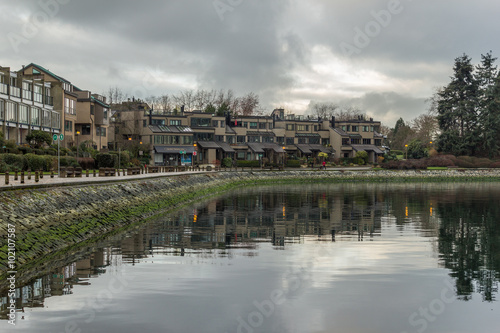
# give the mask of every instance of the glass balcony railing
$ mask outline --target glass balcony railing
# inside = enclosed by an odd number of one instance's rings
[[[22,91],[23,99],[30,100],[32,100],[32,92],[28,90],[24,90],[24,88]]]
[[[48,105],[53,106],[53,97],[51,96],[44,96],[45,100],[45,103],[44,104]]]
[[[0,83],[0,93],[3,94],[8,94],[8,85],[4,83]]]
[[[43,95],[39,93],[34,93],[33,98],[34,96],[34,102],[41,103],[43,103]]]
[[[10,95],[16,97],[20,98],[21,96],[21,89],[17,87],[11,86],[10,87]]]

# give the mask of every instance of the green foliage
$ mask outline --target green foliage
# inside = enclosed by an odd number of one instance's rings
[[[49,146],[53,141],[51,136],[50,133],[40,130],[34,130],[26,136],[26,140],[29,142],[34,142],[36,148],[40,148],[45,142]]]
[[[41,155],[37,155],[29,153],[30,154],[23,155],[26,160],[26,164],[27,168],[33,171],[42,170],[43,170],[46,165],[46,163],[45,158]]]
[[[113,152],[109,153],[115,158],[115,164],[110,167],[120,168],[129,167],[131,163],[131,155],[129,151],[125,150],[118,152]],[[100,154],[96,154],[96,160],[98,155]],[[118,163],[119,164],[121,165],[119,167]]]
[[[225,102],[223,102],[218,108],[216,114],[218,116],[225,116],[223,115],[227,112],[230,112],[229,105]]]
[[[237,160],[236,162],[237,167],[260,167],[260,161],[257,160],[253,161]]]
[[[204,112],[206,113],[215,114],[217,113],[217,110],[213,104],[209,103],[205,108]]]
[[[365,151],[357,151],[353,162],[356,164],[363,165],[368,163],[368,153]]]
[[[96,160],[97,168],[113,168],[118,162],[118,155],[116,154],[110,155],[112,154],[104,153],[100,153],[96,155]]]
[[[301,165],[301,161],[299,160],[287,160],[286,165],[288,167],[295,168],[299,168]]]
[[[224,158],[222,161],[222,166],[225,167],[231,167],[233,162],[234,161],[230,158]]]
[[[4,164],[7,169],[7,171],[20,171],[24,170],[26,161],[23,155],[15,154],[4,154],[0,155]]]
[[[428,152],[426,148],[426,145],[419,140],[412,140],[408,145],[407,151],[408,157],[408,158],[415,159],[420,159],[426,157],[428,157]]]
[[[79,167],[79,165],[77,162],[75,157],[69,156],[63,156],[61,157],[60,158],[60,166],[63,167],[69,166],[74,167]]]

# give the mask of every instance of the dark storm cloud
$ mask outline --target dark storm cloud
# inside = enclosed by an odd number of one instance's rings
[[[423,100],[431,94],[434,87],[446,84],[450,76],[454,58],[465,52],[477,63],[481,54],[493,50],[493,55],[499,55],[495,37],[500,31],[500,24],[496,18],[500,3],[483,0],[472,2],[463,0],[423,1],[399,0],[349,1],[248,0],[170,1],[25,0],[0,3],[0,65],[18,68],[33,61],[47,67],[85,89],[103,93],[109,86],[119,86],[125,91],[153,95],[178,92],[183,89],[233,89],[238,95],[252,91],[259,94],[266,111],[285,103],[297,111],[306,109],[308,99],[358,103],[377,118],[390,123],[396,113],[412,119],[414,113],[426,111]],[[26,27],[37,19],[36,30],[26,37]],[[16,46],[12,42],[13,33],[22,39]],[[367,71],[371,76],[369,83],[365,82]],[[352,46],[351,52],[346,52],[346,45]]]

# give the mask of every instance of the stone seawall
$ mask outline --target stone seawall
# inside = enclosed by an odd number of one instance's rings
[[[475,171],[402,171],[398,172],[388,171],[345,172],[333,171],[236,172],[227,172],[174,176],[145,180],[125,181],[120,183],[24,190],[0,191],[0,290],[4,289],[5,277],[7,270],[7,224],[15,225],[16,233],[16,264],[19,277],[23,272],[32,273],[40,269],[44,263],[64,253],[71,253],[86,245],[113,234],[142,223],[147,219],[202,197],[224,191],[237,186],[277,183],[326,182],[356,182],[361,181],[374,182],[429,181],[500,181],[500,172],[495,170]]]

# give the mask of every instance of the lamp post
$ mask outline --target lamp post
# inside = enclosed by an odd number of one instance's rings
[[[76,131],[75,135],[77,139],[77,161],[78,163],[79,151],[79,139],[80,131]]]
[[[286,151],[286,147],[284,146],[282,147],[283,151],[283,162],[282,160],[283,164],[283,171],[285,168],[285,161]]]
[[[193,156],[197,156],[197,143],[195,143],[193,144],[194,150],[192,160],[192,166],[194,166],[195,161],[195,157]]]
[[[405,155],[406,155],[405,159],[407,159],[408,146],[409,145],[405,144]]]

